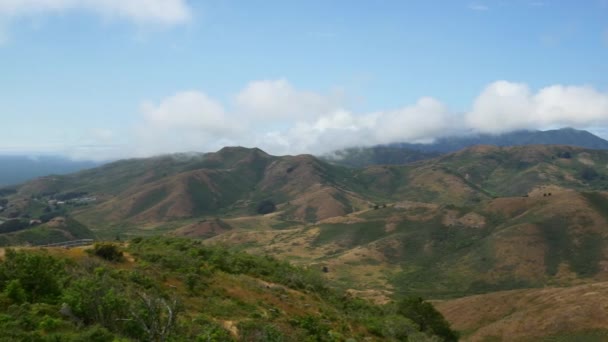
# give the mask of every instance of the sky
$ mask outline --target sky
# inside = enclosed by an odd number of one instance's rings
[[[229,145],[259,147],[272,154],[323,153],[351,146],[367,146],[397,142],[429,142],[441,136],[476,133],[498,134],[521,129],[552,129],[566,126],[589,130],[608,139],[608,0],[489,0],[485,1],[435,0],[356,1],[346,0],[127,0],[0,0],[0,153],[53,153],[77,159],[104,160],[191,151],[208,152]]]

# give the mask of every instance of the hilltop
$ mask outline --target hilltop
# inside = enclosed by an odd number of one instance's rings
[[[537,130],[523,130],[500,134],[479,134],[441,138],[430,144],[396,144],[397,146],[410,148],[421,151],[430,151],[446,153],[453,152],[469,147],[477,145],[490,145],[502,147],[534,145],[566,145],[591,149],[608,149],[608,141],[597,136],[587,131],[570,128],[561,128],[563,129],[547,130],[543,131]]]

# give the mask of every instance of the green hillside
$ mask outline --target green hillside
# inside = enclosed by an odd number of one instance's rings
[[[134,239],[123,252],[115,245],[97,245],[86,253],[82,249],[37,251],[33,250],[19,251],[8,250],[0,264],[0,338],[5,341],[20,340],[55,341],[343,341],[348,339],[375,341],[435,341],[438,337],[446,341],[456,341],[457,335],[431,305],[415,298],[402,300],[398,303],[378,306],[330,289],[319,270],[299,268],[267,256],[254,256],[218,247],[205,247],[198,241],[178,239]]]

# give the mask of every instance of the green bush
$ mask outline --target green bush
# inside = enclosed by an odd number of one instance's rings
[[[295,326],[304,329],[307,333],[311,340],[322,341],[327,341],[330,337],[329,333],[331,328],[325,324],[323,324],[319,318],[311,315],[306,316],[293,319],[291,323]]]
[[[117,245],[109,243],[96,243],[93,247],[92,254],[111,262],[121,262],[125,259],[123,253]]]
[[[419,325],[420,330],[438,336],[447,342],[454,341],[458,341],[458,334],[450,328],[450,324],[445,319],[431,304],[418,297],[409,297],[411,298],[406,298],[399,302],[398,309],[398,313],[413,321],[415,323]]]
[[[4,290],[5,295],[15,304],[21,304],[27,300],[27,295],[21,284],[19,279],[11,279],[7,284]]]
[[[61,293],[65,275],[66,275],[63,262],[51,256],[35,253],[17,252],[8,248],[6,253],[4,262],[0,264],[0,289],[5,290],[7,286],[16,287],[17,281],[26,295],[26,300],[30,302],[53,302]],[[8,289],[11,291],[18,291],[15,289]]]

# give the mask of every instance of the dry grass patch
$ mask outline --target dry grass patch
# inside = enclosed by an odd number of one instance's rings
[[[567,288],[552,288],[525,290],[505,291],[434,303],[438,309],[458,331],[468,332],[462,341],[483,341],[492,337],[502,341],[519,341],[553,335],[567,334],[584,331],[600,329],[608,329],[608,283],[603,282],[593,284],[583,285]]]

